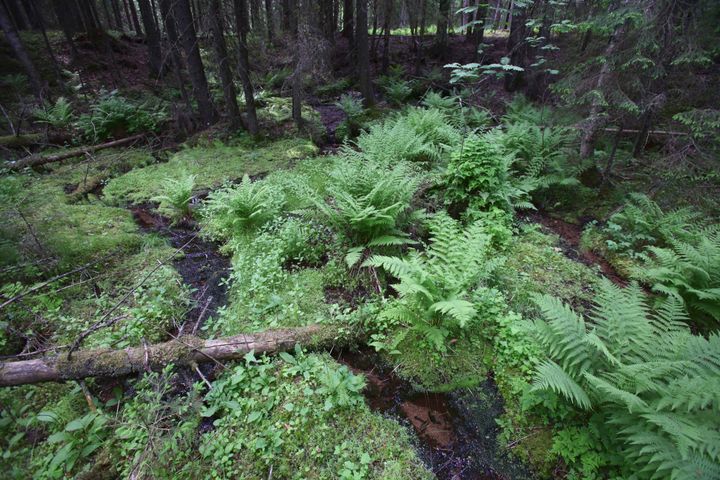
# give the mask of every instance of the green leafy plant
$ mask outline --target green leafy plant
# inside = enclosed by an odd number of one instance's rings
[[[77,122],[77,126],[85,138],[92,141],[104,140],[110,137],[120,138],[128,134],[133,134],[143,132],[152,132],[157,130],[166,117],[164,109],[144,103],[136,104],[117,93],[117,91],[101,94],[100,100],[91,106],[91,112],[80,116]]]
[[[625,472],[640,478],[712,478],[720,474],[720,441],[717,393],[720,385],[720,335],[713,333],[706,338],[692,334],[685,324],[687,317],[679,301],[668,301],[657,313],[651,313],[641,289],[636,285],[623,289],[604,280],[596,296],[596,307],[587,319],[579,315],[558,300],[548,296],[535,297],[543,318],[533,321],[533,329],[549,358],[538,364],[533,385],[533,391],[555,392],[567,404],[581,411],[595,411],[605,418],[601,439],[612,450],[622,452]]]
[[[234,235],[243,235],[255,230],[277,216],[285,202],[284,193],[277,187],[260,181],[254,182],[246,174],[239,185],[234,186],[230,185],[210,193],[205,203],[202,215],[207,219],[206,230],[212,237],[228,238]]]
[[[421,108],[409,108],[397,119],[398,123],[404,124],[414,130],[417,135],[423,138],[433,146],[438,152],[438,157],[444,150],[450,150],[461,143],[462,137],[460,130],[450,123],[448,116],[438,109],[432,108],[425,109]]]
[[[359,262],[366,248],[396,246],[412,243],[403,229],[416,215],[411,208],[410,202],[419,184],[419,178],[408,165],[398,164],[393,167],[385,167],[375,163],[366,164],[358,160],[350,160],[331,173],[333,179],[326,192],[328,196],[323,199],[316,199],[315,204],[325,220],[337,230],[345,235],[352,246],[345,258],[347,265],[352,266]]]
[[[33,113],[38,123],[45,124],[56,129],[64,129],[71,126],[74,117],[72,107],[67,98],[60,96],[57,99],[53,105],[47,105],[40,109],[35,110]]]
[[[644,247],[649,246],[665,247],[673,240],[689,240],[691,236],[692,224],[698,218],[698,214],[689,208],[681,208],[669,211],[663,211],[658,204],[644,194],[631,193],[627,202],[620,211],[611,216],[606,225],[601,228],[591,225],[583,235],[585,242],[595,246],[598,242],[592,238],[599,236],[605,239],[605,245],[600,245],[601,249],[606,249],[613,253],[631,258],[640,259],[645,258]]]
[[[410,82],[399,79],[393,79],[384,86],[384,92],[390,104],[397,106],[402,106],[412,94],[412,87]]]
[[[429,109],[436,109],[447,114],[454,114],[459,108],[459,98],[455,96],[444,96],[437,92],[430,90],[423,96],[422,104]]]
[[[97,450],[102,447],[108,435],[108,417],[100,412],[91,412],[81,417],[76,418],[65,424],[61,423],[61,418],[55,413],[51,411],[45,411],[38,414],[36,419],[40,422],[47,423],[54,427],[60,427],[47,439],[47,443],[58,446],[43,460],[44,466],[40,478],[63,478],[72,471],[78,462],[90,456]]]
[[[636,276],[651,286],[653,290],[667,297],[679,299],[688,309],[693,319],[701,322],[708,317],[715,322],[720,322],[720,230],[700,234],[698,241],[686,242],[671,240],[669,249],[651,246],[647,249],[651,254],[651,258],[642,266],[635,270]]]
[[[434,348],[442,352],[447,349],[446,341],[451,334],[460,335],[464,329],[472,328],[478,314],[470,291],[483,280],[488,278],[496,267],[502,263],[502,258],[491,259],[492,251],[489,247],[490,240],[480,224],[475,222],[463,230],[460,224],[446,215],[438,215],[430,221],[431,243],[424,252],[413,251],[404,258],[376,255],[365,261],[364,266],[380,267],[400,281],[392,286],[397,292],[399,299],[388,306],[381,315],[422,334]]]
[[[338,107],[345,113],[346,117],[343,123],[349,137],[354,138],[359,132],[364,111],[361,100],[349,94],[343,94],[335,105]]]
[[[153,197],[152,201],[159,202],[161,210],[169,213],[176,221],[185,217],[192,217],[191,202],[193,198],[193,190],[195,187],[196,175],[190,175],[178,180],[170,178],[163,181],[162,188],[165,194]]]
[[[495,132],[491,132],[470,138],[453,152],[445,174],[446,199],[448,203],[477,210],[485,210],[495,207],[508,211],[514,208],[534,208],[528,200],[528,194],[535,186],[533,181],[514,181],[509,173],[513,158],[504,153]]]

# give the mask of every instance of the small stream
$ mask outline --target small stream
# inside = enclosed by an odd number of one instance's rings
[[[479,386],[450,393],[416,392],[408,382],[399,378],[391,369],[380,367],[378,355],[368,349],[361,351],[342,351],[334,355],[337,361],[347,366],[354,372],[365,376],[367,383],[364,394],[369,405],[372,410],[394,418],[411,427],[417,436],[419,456],[439,480],[517,480],[534,478],[518,461],[511,459],[497,449],[497,436],[500,430],[495,421],[503,412],[502,398],[491,378],[486,379]]]
[[[131,208],[135,221],[143,231],[157,233],[168,239],[173,248],[182,249],[184,255],[175,257],[173,264],[185,283],[192,288],[192,308],[186,313],[185,322],[179,329],[178,334],[195,334],[207,318],[217,315],[218,309],[227,303],[227,286],[224,281],[230,273],[230,259],[218,253],[218,246],[199,237],[197,225],[193,221],[183,220],[174,226],[169,219],[154,212],[151,205],[138,205]]]

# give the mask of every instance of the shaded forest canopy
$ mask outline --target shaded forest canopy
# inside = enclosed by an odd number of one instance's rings
[[[448,479],[720,479],[720,70],[720,3],[710,0],[216,0],[0,0],[0,468],[9,478]]]

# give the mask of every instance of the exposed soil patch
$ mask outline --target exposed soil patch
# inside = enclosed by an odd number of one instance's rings
[[[334,303],[347,305],[353,308],[357,308],[361,304],[369,297],[371,292],[363,286],[361,286],[353,290],[349,290],[343,287],[329,286],[324,287],[325,303],[332,304]]]
[[[172,246],[183,250],[184,256],[175,259],[173,264],[185,283],[192,288],[193,307],[187,312],[185,322],[179,333],[195,333],[206,319],[217,314],[218,308],[224,305],[227,299],[227,287],[223,281],[228,275],[230,270],[230,259],[219,254],[217,245],[202,239],[198,236],[197,225],[192,221],[185,220],[173,225],[170,220],[154,212],[150,205],[140,205],[130,208],[136,221],[143,231],[156,232],[168,238]]]
[[[590,266],[599,266],[603,275],[617,285],[622,286],[626,286],[629,282],[620,275],[607,260],[593,251],[585,250],[580,248],[580,241],[583,229],[582,225],[573,224],[547,215],[539,212],[534,212],[527,215],[528,220],[538,223],[559,236],[561,241],[560,245],[565,255],[574,260]]]
[[[365,376],[367,383],[364,393],[371,410],[389,415],[409,424],[419,437],[419,455],[439,480],[496,480],[533,478],[524,467],[512,461],[498,451],[496,444],[498,429],[495,419],[503,413],[502,400],[492,379],[488,379],[476,388],[448,394],[421,392],[414,391],[409,382],[402,380],[389,369],[377,366],[380,361],[375,353],[369,350],[360,352],[343,351],[336,354],[335,358],[354,372]]]

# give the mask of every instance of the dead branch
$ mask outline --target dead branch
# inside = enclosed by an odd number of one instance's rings
[[[26,167],[34,167],[75,157],[88,154],[97,151],[110,148],[127,145],[143,138],[145,134],[139,134],[133,136],[96,145],[81,147],[57,154],[44,156],[40,155],[32,155],[14,162],[10,162],[7,166],[10,170],[19,170]]]
[[[212,340],[204,340],[194,336],[185,336],[159,344],[128,348],[120,350],[104,349],[78,350],[70,359],[66,354],[30,360],[0,363],[0,387],[54,381],[77,380],[89,377],[116,377],[141,372],[147,369],[159,370],[171,363],[182,366],[192,366],[193,362],[200,363],[215,361],[240,359],[249,352],[262,353],[274,353],[290,350],[297,344],[315,347],[323,346],[333,341],[335,333],[331,328],[312,325],[291,329],[274,330],[253,334],[244,334]]]

